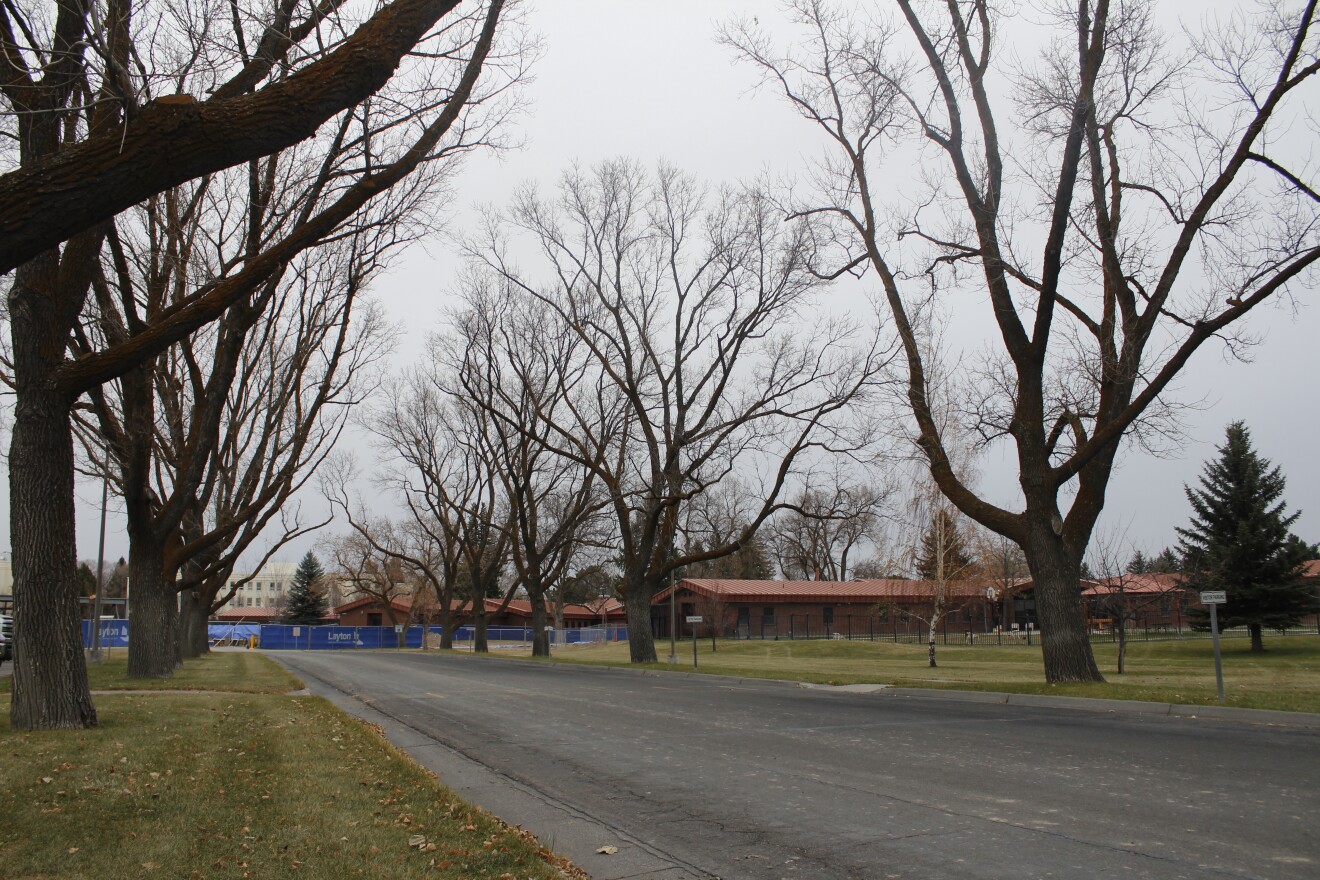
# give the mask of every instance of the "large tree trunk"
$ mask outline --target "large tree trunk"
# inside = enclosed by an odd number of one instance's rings
[[[1095,661],[1086,624],[1084,607],[1080,597],[1080,555],[1069,551],[1061,537],[1055,533],[1048,522],[1034,524],[1029,528],[1028,545],[1024,548],[1034,585],[1046,679],[1050,683],[1073,682],[1104,682]]]
[[[439,605],[439,623],[441,631],[440,640],[440,649],[445,650],[453,650],[453,635],[456,628],[453,624],[454,616],[447,597],[441,597]]]
[[[1248,627],[1250,638],[1250,651],[1253,653],[1263,653],[1265,649],[1263,645],[1262,630],[1262,625],[1258,623],[1250,623]]]
[[[474,630],[473,649],[474,653],[489,653],[487,633],[488,620],[484,599],[474,601],[473,610]]]
[[[173,583],[167,582],[163,569],[163,548],[149,537],[130,533],[130,611],[128,673],[130,677],[169,677],[175,670],[179,617],[178,596]]]
[[[53,386],[52,373],[63,358],[73,315],[62,312],[58,277],[59,256],[53,251],[18,269],[9,297],[16,403],[9,460],[11,541],[14,582],[14,662],[11,709],[12,728],[23,730],[84,728],[96,725],[97,717],[91,698],[83,654],[76,573],[73,444],[70,422],[71,400]]]
[[[533,592],[530,588],[528,592],[531,606],[531,619],[533,631],[533,657],[550,657],[549,633],[547,629],[548,616],[546,611],[544,593],[540,591]]]
[[[1121,676],[1125,671],[1125,655],[1127,640],[1127,629],[1124,621],[1120,623],[1117,633],[1118,639],[1117,672]]]
[[[561,600],[553,603],[554,626],[556,634],[560,634],[560,643],[563,644],[562,635],[565,631],[564,614],[564,602]]]
[[[181,594],[180,609],[180,641],[183,659],[194,659],[209,653],[209,637],[207,625],[206,603],[202,602],[196,590],[186,590]]]
[[[651,630],[651,602],[654,592],[643,582],[639,579],[629,584],[624,599],[625,611],[627,616],[630,658],[632,663],[653,663],[658,662],[654,640]]]

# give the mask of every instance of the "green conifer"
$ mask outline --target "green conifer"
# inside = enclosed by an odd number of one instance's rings
[[[1205,465],[1200,489],[1184,488],[1194,512],[1189,527],[1178,529],[1188,583],[1195,590],[1225,590],[1228,602],[1218,609],[1222,627],[1246,626],[1250,632],[1252,652],[1263,651],[1262,629],[1292,626],[1316,608],[1316,596],[1299,578],[1309,548],[1288,530],[1300,513],[1287,514],[1282,498],[1286,481],[1278,469],[1254,452],[1245,424],[1236,422],[1228,426],[1226,443],[1219,449],[1219,457]]]
[[[328,608],[328,598],[322,582],[325,573],[313,552],[309,551],[300,563],[294,575],[288,597],[284,620],[287,624],[298,625],[316,625],[325,618]]]

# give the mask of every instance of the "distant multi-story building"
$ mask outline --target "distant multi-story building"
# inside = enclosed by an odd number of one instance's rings
[[[221,613],[251,609],[283,609],[297,569],[297,563],[281,562],[269,562],[257,572],[236,572],[230,576],[229,587],[240,584],[231,600],[218,611]]]
[[[9,614],[8,609],[12,607],[13,582],[12,561],[8,552],[0,553],[0,608]]]

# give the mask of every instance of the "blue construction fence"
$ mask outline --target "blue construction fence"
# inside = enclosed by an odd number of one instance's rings
[[[281,625],[264,625],[260,627],[259,644],[263,649],[281,650],[292,649],[391,648],[398,647],[398,636],[394,628],[389,626],[373,627],[325,626],[304,627]],[[597,641],[626,641],[627,627],[608,628],[566,629],[560,632],[556,643],[563,644]],[[531,643],[534,635],[533,627],[487,627],[487,639],[491,642]],[[423,627],[415,624],[405,630],[405,647],[421,648]],[[455,630],[454,643],[472,642],[475,637],[475,628],[466,624]],[[439,638],[443,632],[440,626],[425,627],[427,633]]]
[[[211,642],[247,644],[249,638],[255,636],[260,647],[275,650],[298,649],[395,648],[399,645],[394,627],[304,626],[212,623],[207,626]],[[627,640],[627,626],[563,629],[553,641],[558,644]],[[129,620],[103,620],[100,625],[100,645],[107,648],[128,646]],[[532,642],[534,632],[532,627],[487,627],[487,639],[492,642]],[[411,648],[421,648],[423,627],[415,624],[405,630],[405,646]],[[475,627],[462,625],[454,634],[455,643],[472,642],[475,636]],[[92,647],[92,620],[83,620],[83,646]],[[427,632],[438,638],[443,633],[439,626],[426,627]]]

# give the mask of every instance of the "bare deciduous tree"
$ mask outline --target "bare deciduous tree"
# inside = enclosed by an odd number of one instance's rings
[[[0,13],[0,45],[7,67],[0,93],[19,130],[19,168],[0,177],[0,271],[8,271],[147,198],[186,181],[278,151],[313,135],[323,123],[378,91],[437,26],[446,31],[458,0],[394,0],[361,21],[364,5],[340,0],[283,0],[275,4],[195,4],[179,15],[173,3],[59,0],[53,22],[35,8],[9,4]]]
[[[363,530],[342,535],[328,542],[327,554],[331,564],[327,577],[340,579],[344,586],[347,600],[371,599],[381,610],[382,618],[396,628],[410,620],[411,612],[405,613],[395,607],[395,603],[413,597],[418,587],[398,557],[405,539],[397,533],[397,525],[383,518],[363,524]],[[402,649],[406,643],[406,633],[400,629],[397,634],[397,646]],[[364,532],[372,536],[369,541]]]
[[[367,425],[395,461],[380,477],[381,482],[395,490],[420,528],[434,531],[436,539],[456,560],[455,576],[459,593],[470,600],[474,626],[474,651],[488,651],[486,599],[503,594],[502,610],[511,598],[514,589],[502,590],[499,582],[509,559],[514,512],[506,497],[499,462],[487,442],[489,412],[454,398],[446,384],[448,378],[434,361],[411,371],[390,388],[385,403],[370,414]]]
[[[383,215],[363,216],[361,229],[301,256],[250,300],[231,309],[223,319],[114,381],[89,391],[94,424],[79,419],[80,437],[91,460],[110,465],[118,493],[126,500],[135,626],[130,630],[129,673],[136,676],[170,675],[177,656],[194,656],[205,644],[206,615],[239,559],[278,514],[284,533],[267,547],[266,556],[307,529],[286,505],[334,446],[350,409],[373,383],[365,373],[382,353],[385,326],[361,291],[395,240],[401,217],[388,205]],[[273,161],[271,173],[255,175],[278,193],[258,186],[248,212],[228,193],[212,201],[204,184],[181,221],[176,190],[143,206],[138,238],[126,228],[113,233],[111,267],[93,284],[97,308],[92,327],[75,332],[74,350],[91,350],[95,339],[116,340],[189,291],[192,277],[222,271],[264,230],[264,216],[281,214],[296,193],[278,185]],[[187,632],[178,631],[178,593],[185,594]]]
[[[734,553],[779,506],[784,487],[813,450],[856,443],[842,431],[847,409],[869,393],[883,356],[876,343],[840,323],[822,319],[810,335],[786,324],[799,318],[821,282],[805,268],[811,237],[804,223],[782,224],[779,211],[755,188],[730,188],[707,194],[695,181],[666,167],[649,176],[634,164],[618,161],[564,174],[557,199],[545,199],[530,189],[488,224],[483,238],[469,243],[472,256],[505,294],[541,300],[587,353],[582,391],[565,417],[550,424],[547,446],[595,474],[617,527],[632,661],[653,663],[656,657],[651,627],[651,600],[678,568]],[[759,474],[758,503],[740,533],[727,542],[690,553],[677,552],[676,543],[684,506],[731,478],[745,479]],[[511,231],[528,234],[547,272],[544,280],[524,273],[509,255]]]
[[[786,508],[772,520],[769,526],[769,539],[781,574],[786,578],[844,581],[854,574],[849,562],[854,561],[856,552],[866,545],[874,545],[890,500],[890,492],[870,486],[852,486],[836,474],[832,479],[815,479],[812,486],[801,491]]]
[[[878,280],[905,350],[908,404],[921,450],[940,489],[964,514],[1023,547],[1035,582],[1047,681],[1099,681],[1077,587],[1080,568],[1123,436],[1161,425],[1160,397],[1207,340],[1245,341],[1235,327],[1252,310],[1306,284],[1320,258],[1320,192],[1307,180],[1309,143],[1287,130],[1314,117],[1304,95],[1319,71],[1315,2],[1263,4],[1255,13],[1234,12],[1179,44],[1159,31],[1151,3],[1084,0],[1046,15],[1039,58],[1017,64],[1004,49],[1014,28],[1030,28],[989,0],[926,5],[897,0],[899,15],[865,20],[822,0],[798,0],[789,6],[804,35],[801,47],[781,55],[753,21],[729,26],[724,37],[822,134],[830,152],[799,212],[834,224],[817,257],[819,271],[867,270]],[[986,442],[1003,441],[1016,451],[1022,510],[1001,507],[970,487],[955,470],[929,396],[930,363],[923,349],[933,308],[955,294],[970,307],[972,296],[988,308],[986,352],[959,367],[970,386],[964,402]]]
[[[11,4],[0,10],[0,44],[9,72],[0,87],[7,119],[12,121],[18,169],[0,180],[4,266],[18,266],[9,294],[13,379],[17,401],[10,460],[18,656],[11,717],[18,728],[81,727],[96,723],[78,638],[73,523],[73,463],[70,409],[79,395],[135,369],[253,295],[302,251],[323,241],[356,212],[426,163],[446,137],[466,129],[465,109],[503,91],[500,85],[477,86],[483,69],[509,64],[501,84],[519,78],[521,54],[491,55],[504,2],[457,17],[427,36],[454,3],[397,0],[356,28],[340,3],[284,2],[243,16],[220,4],[198,4],[177,15],[169,5],[140,6],[118,1],[101,6],[69,0],[59,3],[52,27],[35,22]],[[294,144],[389,81],[406,57],[401,76],[417,74],[440,102],[428,104],[394,149],[378,156],[368,141],[353,175],[335,178],[327,199],[295,225],[217,278],[206,278],[187,296],[152,314],[114,343],[69,361],[65,353],[89,288],[96,279],[112,213],[183,181]],[[190,88],[212,96],[204,102],[165,92]],[[424,37],[433,46],[409,56]]]
[[[464,592],[460,581],[463,567],[463,552],[460,542],[450,540],[451,528],[414,506],[406,520],[398,524],[381,517],[372,518],[359,500],[356,504],[351,500],[349,487],[356,479],[355,463],[350,457],[340,456],[334,459],[321,475],[322,490],[332,506],[342,510],[349,526],[362,543],[369,546],[379,555],[405,567],[417,583],[424,583],[430,587],[430,594],[422,606],[438,620],[440,628],[440,649],[451,649],[462,615],[472,605],[460,599]]]
[[[552,315],[539,301],[509,300],[478,284],[467,291],[467,308],[455,318],[453,338],[435,340],[432,349],[434,361],[448,360],[457,405],[477,408],[475,443],[483,444],[503,485],[504,499],[510,510],[509,550],[520,585],[527,593],[531,607],[534,656],[549,656],[546,600],[586,545],[600,543],[600,513],[606,502],[596,489],[595,472],[551,451],[551,426],[568,419],[573,378],[581,359],[575,337],[545,332]]]

